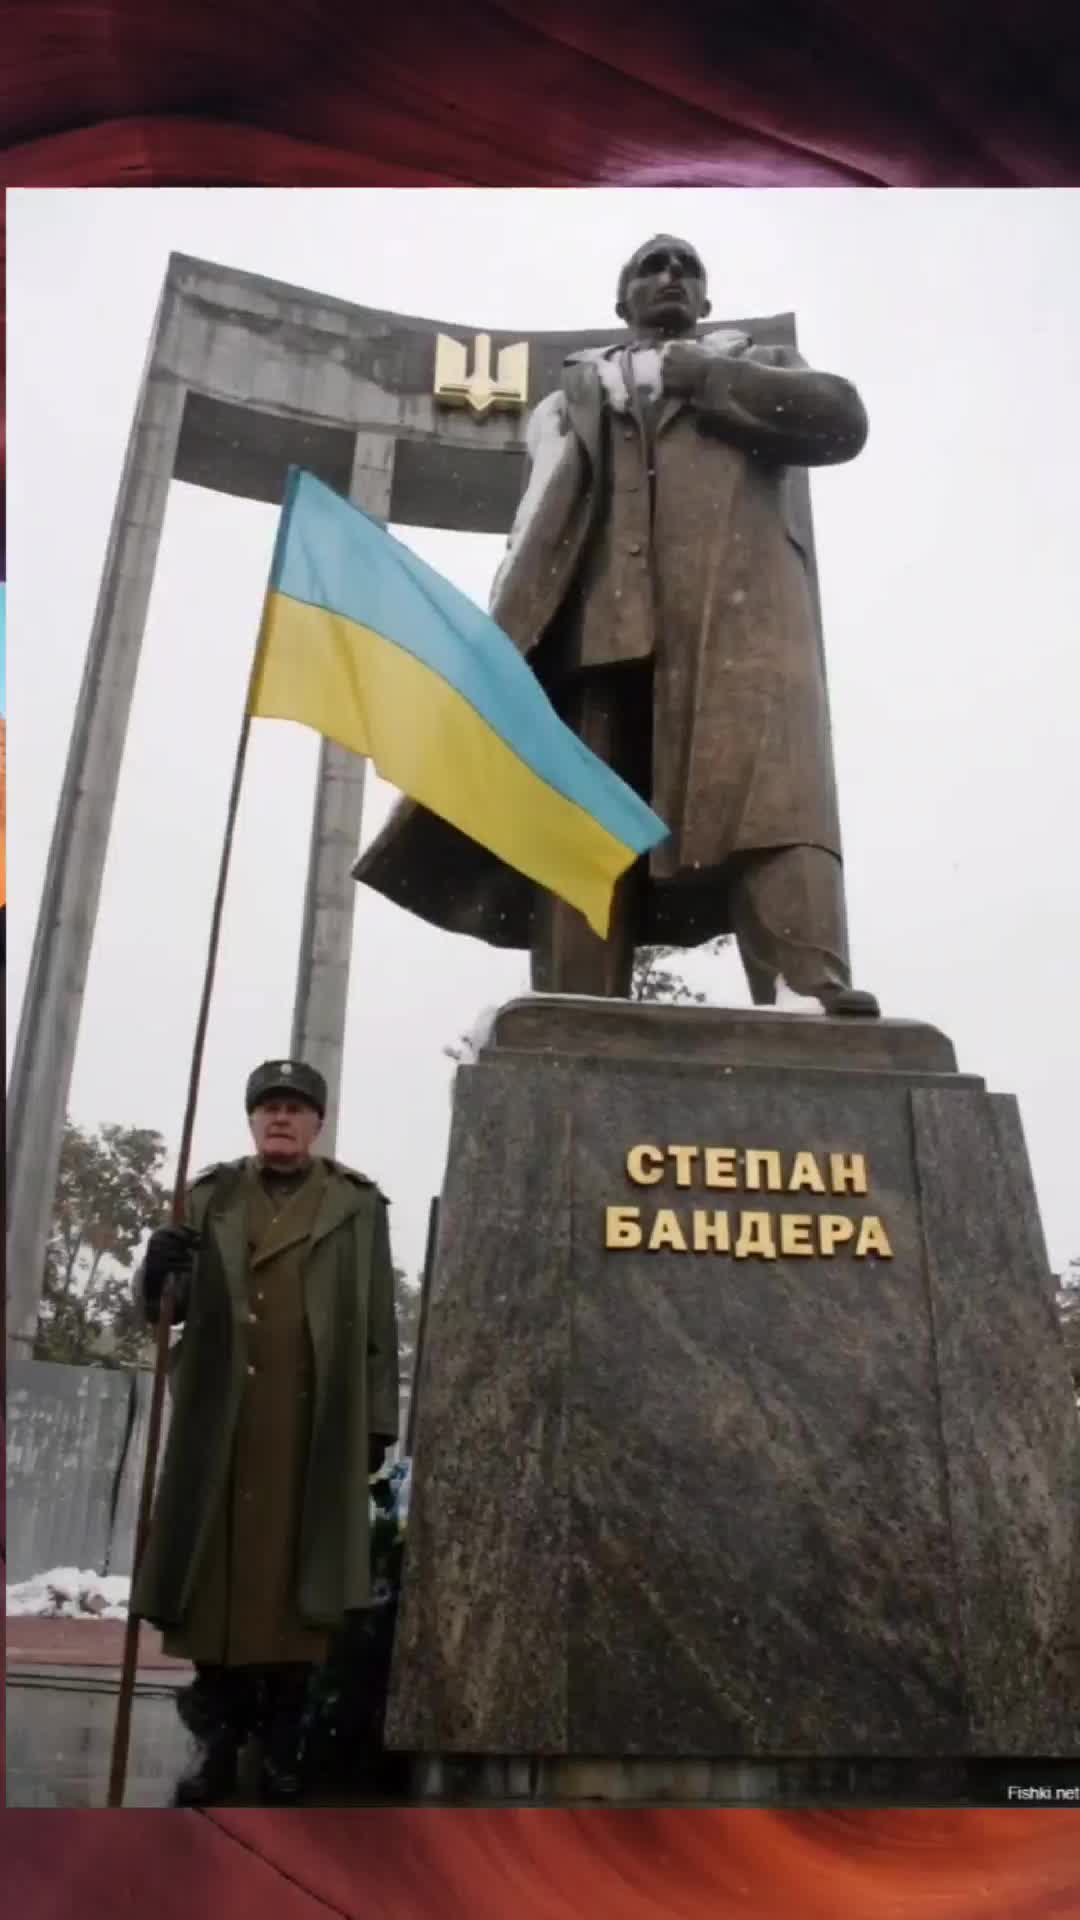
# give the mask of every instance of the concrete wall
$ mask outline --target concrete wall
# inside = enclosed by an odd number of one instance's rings
[[[9,1808],[71,1809],[106,1808],[119,1676],[107,1669],[9,1668],[6,1693],[6,1760],[5,1805]],[[175,1693],[188,1675],[141,1673],[135,1690],[124,1807],[162,1809],[170,1807],[174,1784],[190,1753],[190,1742],[176,1712]]]
[[[124,1575],[132,1570],[139,1483],[145,1450],[151,1381],[149,1374],[15,1358],[9,1365],[7,1408],[7,1580],[13,1584],[60,1565]]]

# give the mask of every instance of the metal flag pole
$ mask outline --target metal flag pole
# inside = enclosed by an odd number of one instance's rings
[[[251,707],[266,628],[265,610],[256,643],[234,764],[208,942],[207,957],[194,1040],[182,1131],[171,1205],[171,1217],[174,1227],[185,1223],[187,1178],[212,991],[219,949],[222,917],[251,724]],[[161,1432],[174,1295],[171,1283],[167,1281],[160,1302],[150,1408],[133,1557],[132,1594],[145,1551],[152,1509]],[[137,1672],[140,1618],[129,1603],[112,1749],[107,1805],[114,1808],[123,1805],[135,1680]],[[271,564],[267,596],[286,531],[297,470],[289,467]]]

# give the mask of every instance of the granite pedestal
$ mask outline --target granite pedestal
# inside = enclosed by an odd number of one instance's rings
[[[479,1062],[459,1071],[418,1386],[412,1508],[387,1728],[390,1745],[419,1755],[430,1779],[444,1762],[544,1761],[552,1778],[580,1773],[570,1762],[607,1762],[626,1790],[627,1767],[703,1779],[702,1762],[874,1756],[1064,1755],[1077,1752],[1077,1499],[1080,1435],[1016,1103],[958,1070],[947,1038],[920,1024],[537,998],[505,1006]]]

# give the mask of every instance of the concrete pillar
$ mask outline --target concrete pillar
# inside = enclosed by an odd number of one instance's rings
[[[168,321],[172,294],[167,284],[158,309],[119,488],[49,856],[9,1087],[7,1167],[8,1224],[7,1331],[17,1350],[28,1351],[34,1340],[68,1097],[103,872],[147,610],[185,398],[184,384],[156,365],[158,347]]]
[[[292,1053],[319,1069],[328,1084],[328,1106],[320,1147],[328,1156],[335,1152],[354,915],[357,889],[350,873],[360,841],[366,761],[334,743],[323,740],[319,761],[291,1041]],[[395,442],[388,434],[358,434],[349,496],[366,511],[385,522],[389,512]]]

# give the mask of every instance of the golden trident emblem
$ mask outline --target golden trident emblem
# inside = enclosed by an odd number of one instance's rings
[[[475,337],[473,353],[473,372],[468,374],[468,351],[465,345],[444,334],[437,335],[434,392],[437,399],[447,406],[468,406],[482,417],[492,409],[521,410],[527,405],[528,383],[528,343],[522,342],[500,349],[494,380],[491,371],[491,337],[484,332]]]

